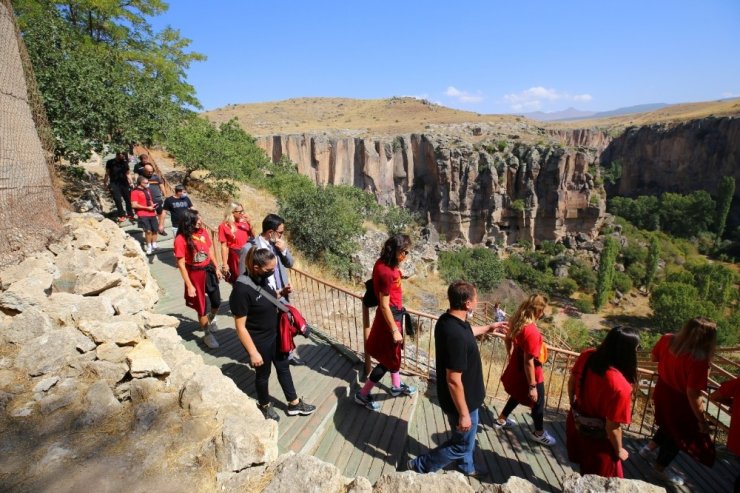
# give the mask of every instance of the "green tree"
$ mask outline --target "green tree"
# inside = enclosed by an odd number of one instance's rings
[[[166,143],[167,148],[179,165],[185,168],[184,184],[187,184],[194,171],[206,171],[205,177],[217,180],[247,180],[258,176],[258,171],[269,167],[270,163],[263,150],[256,145],[255,140],[240,127],[235,119],[217,126],[201,117],[192,117],[184,120],[181,124],[170,129],[167,134]]]
[[[735,190],[735,178],[731,176],[725,176],[720,181],[718,189],[717,207],[716,210],[715,226],[718,242],[724,233],[724,232]]]
[[[199,107],[193,87],[186,82],[186,71],[192,62],[205,59],[202,55],[186,51],[190,41],[180,37],[178,31],[168,28],[156,33],[147,20],[166,11],[166,4],[158,0],[80,0],[73,2],[42,0],[14,0],[13,5],[55,139],[57,159],[63,157],[74,163],[90,156],[91,149],[100,152],[106,144],[122,145],[135,141],[149,144],[160,138],[164,130],[174,125],[188,113],[190,108]]]
[[[714,201],[706,191],[700,190],[687,195],[672,193],[662,193],[660,200],[661,226],[664,231],[673,235],[685,238],[693,237],[704,231],[709,231],[715,216],[716,205]]]
[[[439,256],[439,267],[441,276],[448,283],[458,279],[463,279],[475,284],[481,292],[489,291],[495,288],[504,277],[504,269],[496,254],[492,250],[485,248],[464,248],[458,251],[442,251]]]
[[[646,262],[645,283],[646,286],[649,290],[655,279],[660,256],[660,252],[658,240],[655,236],[651,236],[648,251]]]
[[[704,316],[716,320],[717,311],[713,304],[700,298],[698,290],[693,285],[676,282],[663,282],[654,289],[650,297],[650,305],[653,311],[653,319],[656,326],[663,332],[675,331],[691,318],[699,316]]]
[[[349,278],[355,275],[358,267],[351,257],[357,250],[356,238],[362,233],[362,218],[353,204],[342,192],[331,186],[323,188],[314,186],[310,188],[300,189],[278,200],[279,209],[290,231],[290,238],[299,250],[312,259],[322,261],[340,277]]]
[[[694,285],[697,289],[700,298],[710,302],[720,309],[727,307],[730,302],[735,291],[735,277],[732,271],[723,265],[716,263],[703,263],[696,265],[689,265],[688,269],[693,275],[694,281]]]
[[[600,309],[606,302],[613,285],[616,258],[618,251],[618,244],[611,238],[606,238],[600,257],[600,262],[597,279],[596,288],[596,292],[594,298],[594,305],[596,310]]]

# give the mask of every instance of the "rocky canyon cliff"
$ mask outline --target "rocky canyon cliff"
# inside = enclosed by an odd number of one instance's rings
[[[568,235],[582,233],[592,238],[597,234],[605,213],[605,194],[599,168],[619,161],[622,175],[608,189],[609,195],[633,196],[658,194],[667,191],[686,193],[701,188],[714,195],[721,176],[734,176],[740,182],[740,120],[735,117],[709,118],[688,121],[629,127],[618,136],[595,129],[537,129],[539,140],[521,139],[519,135],[490,132],[486,125],[458,125],[448,134],[437,128],[428,133],[413,133],[388,137],[356,137],[306,133],[257,137],[258,143],[275,163],[285,158],[295,163],[299,171],[319,184],[346,184],[372,192],[380,204],[403,206],[418,213],[432,229],[449,242],[458,239],[474,244],[508,244],[524,240],[536,244],[544,240],[559,240]],[[730,221],[731,226],[740,224],[740,190],[739,186]]]

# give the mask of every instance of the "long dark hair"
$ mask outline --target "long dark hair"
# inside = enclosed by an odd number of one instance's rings
[[[194,254],[196,250],[192,237],[199,229],[197,225],[199,218],[198,210],[190,209],[183,212],[178,225],[177,235],[182,235],[185,239],[189,249]]]
[[[603,342],[589,358],[584,371],[584,376],[586,370],[590,370],[599,375],[603,376],[609,367],[613,367],[622,373],[626,380],[633,384],[637,381],[637,348],[639,345],[640,339],[638,330],[632,327],[620,326],[616,326],[610,330]]]
[[[380,256],[381,262],[392,268],[398,267],[399,263],[397,256],[398,253],[403,250],[408,250],[411,246],[411,241],[409,236],[405,234],[397,234],[388,238],[384,244]]]

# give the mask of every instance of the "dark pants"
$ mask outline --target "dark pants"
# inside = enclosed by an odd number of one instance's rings
[[[369,380],[376,384],[379,382],[388,371],[388,370],[385,366],[381,364],[377,364],[375,368],[372,371],[369,376]]]
[[[263,365],[255,368],[256,376],[255,382],[259,405],[264,406],[270,402],[269,385],[269,380],[273,364],[276,370],[278,381],[288,402],[296,400],[297,396],[292,378],[288,357],[288,353],[282,353],[277,351],[277,336],[270,343],[263,345],[256,345],[257,350],[263,358]]]
[[[133,216],[134,214],[130,197],[130,188],[128,183],[110,182],[109,185],[117,210],[117,217]],[[125,201],[126,209],[124,213],[123,201]]]
[[[657,455],[656,463],[662,467],[667,467],[678,454],[680,449],[673,439],[665,432],[660,427],[655,434],[653,440],[659,445],[658,457]]]
[[[544,424],[543,426],[544,416],[545,390],[544,382],[537,384],[538,399],[532,409],[531,414],[535,426],[535,430],[539,432],[544,430]],[[520,403],[511,396],[505,405],[505,406],[501,414],[507,418],[510,414]]]

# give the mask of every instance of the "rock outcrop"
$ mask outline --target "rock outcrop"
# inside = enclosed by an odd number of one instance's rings
[[[559,144],[520,144],[503,140],[494,144],[472,144],[457,137],[433,136],[422,134],[399,135],[391,140],[355,138],[300,134],[258,138],[258,143],[275,163],[284,157],[296,163],[298,170],[318,184],[351,185],[373,193],[380,204],[402,206],[419,213],[438,234],[448,241],[458,239],[474,244],[508,244],[524,240],[534,244],[544,240],[557,240],[576,232],[595,236],[604,216],[603,191],[595,182],[597,152],[584,148],[566,148]],[[566,133],[555,138],[565,141],[605,142],[594,137]]]
[[[735,176],[736,183],[740,184],[740,118],[736,117],[698,119],[678,124],[664,124],[630,128],[608,145],[599,159],[605,166],[615,162],[621,163],[621,175],[615,185],[607,187],[608,193],[623,196],[655,195],[664,192],[688,193],[697,190],[705,190],[712,194],[716,193],[720,179],[725,176]],[[740,226],[740,186],[736,186],[733,204],[728,226]]]
[[[0,274],[0,441],[3,445],[0,466],[4,489],[16,491],[149,491],[185,491],[211,491],[215,486],[214,472],[235,472],[277,459],[277,423],[265,419],[254,401],[237,388],[233,381],[184,347],[177,331],[179,319],[149,312],[158,299],[158,289],[140,245],[111,222],[95,214],[71,215],[66,225],[66,234],[44,252],[36,253]],[[111,486],[125,476],[119,488]]]

